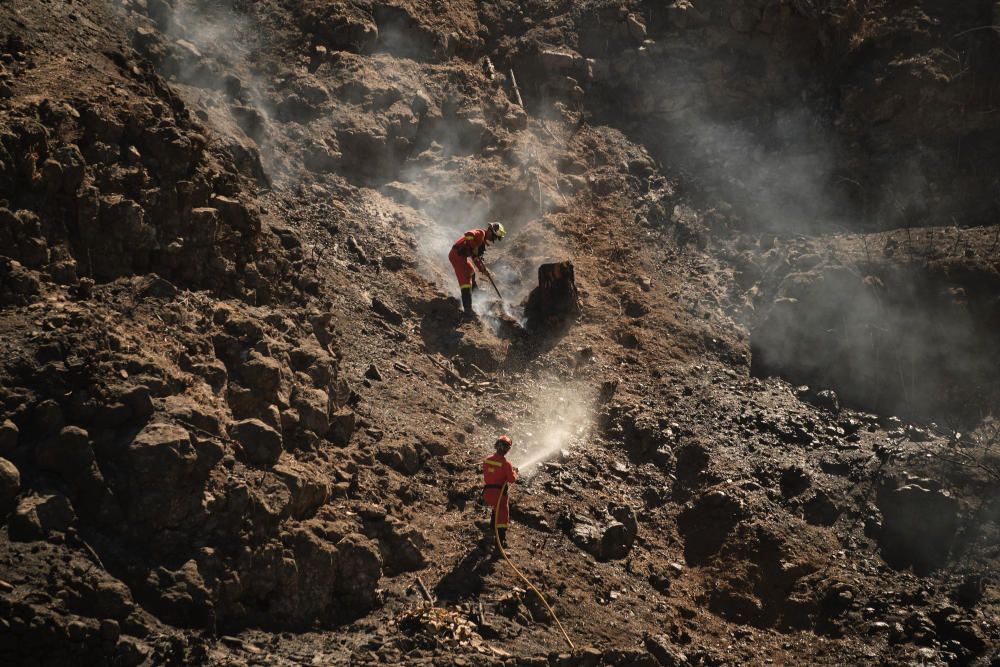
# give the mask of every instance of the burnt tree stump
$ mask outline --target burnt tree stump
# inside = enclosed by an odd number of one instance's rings
[[[580,314],[579,296],[575,282],[574,266],[570,260],[560,262],[543,264],[538,268],[538,286],[531,291],[525,303],[525,315],[527,328],[532,331],[539,331],[566,323]]]

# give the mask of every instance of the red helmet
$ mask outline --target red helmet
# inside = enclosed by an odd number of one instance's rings
[[[497,451],[501,451],[506,452],[510,450],[512,446],[512,441],[510,437],[506,435],[502,435],[497,439],[495,443],[495,447]]]

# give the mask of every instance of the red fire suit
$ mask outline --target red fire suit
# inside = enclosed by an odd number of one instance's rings
[[[506,460],[503,454],[496,453],[483,461],[483,474],[484,482],[483,499],[488,506],[497,512],[494,517],[496,528],[505,530],[509,524],[509,493],[504,484],[510,485],[517,481],[518,476],[510,462]],[[500,496],[503,491],[502,499]]]
[[[448,256],[456,274],[461,289],[471,288],[475,282],[473,262],[478,270],[482,272],[485,268],[481,259],[483,253],[488,244],[486,240],[486,231],[481,229],[474,229],[467,232],[453,244]]]

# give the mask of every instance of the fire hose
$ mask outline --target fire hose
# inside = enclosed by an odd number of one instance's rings
[[[514,564],[507,555],[499,539],[499,529],[497,525],[497,519],[499,516],[499,509],[500,503],[504,498],[507,491],[508,483],[504,482],[494,508],[493,523],[494,541],[502,556],[505,561],[515,573],[531,590],[535,592],[542,603],[550,615],[557,625],[564,638],[571,650],[575,651],[575,646],[556,615],[544,596],[526,577]]]

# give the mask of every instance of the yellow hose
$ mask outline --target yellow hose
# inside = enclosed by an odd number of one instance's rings
[[[502,487],[494,509],[493,524],[495,545],[499,550],[505,561],[517,575],[529,588],[535,592],[557,625],[571,650],[575,651],[575,646],[563,627],[560,621],[542,593],[527,579],[508,557],[499,539],[499,530],[497,525],[497,521],[499,517],[499,507],[501,502],[507,491],[508,484],[505,482]]]

